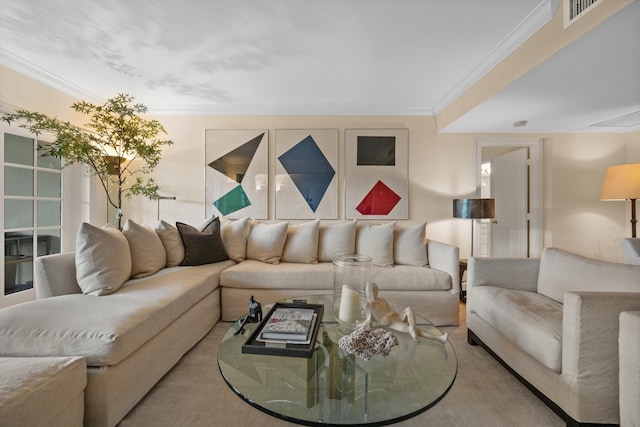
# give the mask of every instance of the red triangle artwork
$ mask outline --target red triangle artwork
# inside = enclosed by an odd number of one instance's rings
[[[369,192],[362,200],[356,208],[359,213],[363,215],[388,215],[401,199],[402,198],[381,181],[379,179]]]

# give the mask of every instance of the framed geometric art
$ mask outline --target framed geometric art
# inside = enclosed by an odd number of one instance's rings
[[[408,219],[408,129],[367,130],[347,129],[345,133],[345,219]]]
[[[276,219],[337,219],[338,215],[337,208],[338,129],[302,130],[277,129],[275,134],[276,162],[275,189]]]
[[[205,188],[206,216],[215,215],[236,219],[248,216],[255,219],[267,219],[268,213],[268,130],[229,130],[207,129],[205,133]]]

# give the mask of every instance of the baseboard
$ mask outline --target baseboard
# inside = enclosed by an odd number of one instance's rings
[[[581,423],[571,417],[561,408],[554,402],[546,396],[514,370],[505,362],[490,348],[478,338],[476,334],[468,328],[467,338],[467,342],[471,345],[475,346],[479,345],[483,348],[495,359],[500,363],[516,378],[547,406],[555,413],[566,422],[567,427],[619,427],[618,424]]]

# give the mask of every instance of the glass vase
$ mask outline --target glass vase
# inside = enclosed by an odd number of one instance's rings
[[[371,266],[372,258],[353,254],[342,254],[337,256],[333,260],[334,285],[333,300],[333,314],[335,319],[338,324],[338,331],[343,334],[348,334],[363,324],[365,320],[366,285],[371,281]]]

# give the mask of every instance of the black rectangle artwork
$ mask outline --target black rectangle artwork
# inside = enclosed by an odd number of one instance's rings
[[[396,139],[394,136],[357,136],[357,157],[356,161],[358,166],[395,166],[396,163],[395,158],[396,149],[395,151]]]
[[[313,353],[325,305],[319,304],[293,303],[275,303],[258,327],[254,330],[242,347],[242,353],[311,358]]]

